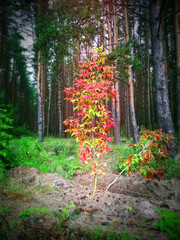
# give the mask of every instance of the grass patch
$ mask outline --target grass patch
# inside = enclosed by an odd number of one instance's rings
[[[156,209],[156,210],[160,215],[160,219],[157,221],[156,226],[162,230],[160,231],[165,231],[168,237],[168,239],[171,239],[176,240],[180,239],[180,215],[176,212],[171,212],[167,210],[163,209]]]
[[[168,179],[175,178],[180,180],[180,161],[175,161],[175,162],[171,159],[173,158],[168,158],[166,163],[164,165],[165,171],[166,169],[166,174],[165,179]]]
[[[102,227],[100,226],[93,229],[89,230],[89,232],[87,233],[90,240],[120,240],[118,239],[125,240],[138,240],[142,239],[137,237],[133,234],[128,232],[128,230],[124,229],[125,230],[120,233],[117,233],[112,230],[108,232],[103,231]]]
[[[23,211],[20,212],[19,215],[20,218],[25,219],[28,217],[35,215],[33,214],[39,215],[50,214],[50,210],[45,207],[41,208],[40,208],[30,207],[32,208],[28,208]]]
[[[64,177],[68,179],[72,179],[79,169],[81,173],[86,173],[90,171],[90,167],[89,164],[84,164],[79,161],[78,151],[79,145],[74,138],[64,138],[46,137],[43,143],[39,145],[37,137],[29,136],[31,137],[23,137],[19,139],[13,139],[10,143],[12,146],[9,152],[11,161],[9,163],[9,167],[16,167],[22,165],[32,168],[33,167],[43,172],[52,173],[57,173]],[[104,165],[106,165],[105,170],[117,173],[121,171],[124,168],[122,164],[121,158],[126,158],[133,153],[133,148],[128,146],[132,143],[132,139],[121,138],[122,144],[120,145],[116,145],[110,142],[109,147],[115,151],[109,153],[102,158],[101,163]],[[169,179],[173,177],[179,179],[180,179],[180,162],[175,162],[171,160],[168,160],[164,167],[167,173],[166,178]],[[4,175],[4,169],[0,167],[0,176]],[[126,174],[126,172],[123,173]]]
[[[78,169],[80,169],[83,171],[87,171],[83,165],[83,164],[79,162],[79,157],[77,153],[78,151],[78,144],[75,139],[70,138],[62,139],[51,137],[45,138],[43,143],[39,145],[37,137],[23,137],[19,139],[15,139],[11,141],[12,147],[10,154],[11,158],[10,167],[16,167],[22,165],[32,168],[33,167],[43,172],[56,173],[60,174],[64,177],[70,179],[76,174]]]
[[[109,170],[116,173],[120,171],[120,162],[121,156],[128,157],[131,152],[132,154],[132,149],[128,147],[132,142],[134,140],[130,139],[123,138],[121,139],[122,143],[121,145],[117,145],[113,143],[110,143],[109,145],[113,150],[113,152],[109,153],[107,156],[109,159],[107,167],[108,169]]]

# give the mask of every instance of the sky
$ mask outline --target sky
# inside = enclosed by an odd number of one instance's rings
[[[34,56],[33,45],[34,40],[35,36],[34,27],[35,22],[34,21],[35,17],[34,16],[33,6],[30,6],[30,11],[25,11],[21,9],[19,9],[15,11],[13,11],[13,14],[11,18],[12,19],[11,26],[12,27],[17,27],[19,31],[19,32],[23,38],[23,40],[21,40],[21,46],[26,49],[24,53],[26,57],[27,61],[27,71],[31,73],[30,76],[30,81],[33,82],[35,77],[34,70],[32,64],[32,60]],[[20,3],[17,2],[17,5],[20,5]]]

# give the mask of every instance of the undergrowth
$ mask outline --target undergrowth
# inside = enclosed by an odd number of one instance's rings
[[[88,164],[84,164],[79,161],[78,151],[79,145],[74,138],[61,138],[49,137],[45,138],[43,143],[39,145],[37,137],[30,136],[32,137],[22,137],[18,139],[17,138],[10,140],[11,148],[9,151],[9,157],[8,168],[16,167],[22,165],[32,168],[33,167],[43,172],[53,173],[57,173],[61,175],[66,178],[71,179],[77,172],[79,168],[80,173],[85,173],[90,171],[90,167]],[[121,160],[123,156],[123,159],[128,158],[129,155],[133,153],[133,146],[127,147],[132,144],[132,139],[128,139],[122,138],[122,145],[116,145],[110,142],[110,146],[113,150],[113,151],[104,156],[102,160],[102,164],[107,163],[105,166],[105,170],[117,173],[121,171],[123,167]],[[166,163],[165,161],[163,167],[166,171],[164,178],[169,179],[173,177],[179,179],[180,179],[180,162],[175,162],[170,158],[168,158]],[[4,167],[0,167],[0,181],[4,181],[5,171]],[[124,174],[128,174],[125,171]]]
[[[32,168],[33,167],[43,172],[54,173],[62,174],[61,175],[66,178],[71,179],[73,175],[77,173],[77,170],[83,165],[79,161],[77,153],[78,145],[75,140],[70,138],[66,139],[52,138],[51,137],[45,138],[43,144],[39,144],[37,137],[23,137],[19,139],[13,139],[11,142],[12,146],[13,146],[10,152],[10,156],[11,160],[9,163],[9,167],[16,167],[22,165]]]
[[[176,240],[180,239],[180,215],[176,212],[171,212],[167,210],[163,209],[156,209],[156,210],[159,214],[160,215],[160,219],[157,221],[156,225],[161,231],[165,231],[167,235],[168,239],[175,240]]]

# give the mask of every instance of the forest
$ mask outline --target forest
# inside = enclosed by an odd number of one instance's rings
[[[0,5],[0,239],[6,240],[23,239],[93,239],[101,240],[115,239],[154,239],[180,239],[180,63],[180,4],[178,0],[31,0],[1,0]]]

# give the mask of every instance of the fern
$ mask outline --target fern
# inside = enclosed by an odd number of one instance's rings
[[[8,105],[6,108],[4,104],[0,104],[0,163],[2,163],[6,165],[8,165],[9,157],[9,151],[12,147],[11,143],[10,145],[10,141],[12,138],[11,131],[13,127],[12,126],[13,120],[10,115],[8,111]]]

